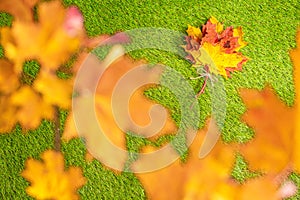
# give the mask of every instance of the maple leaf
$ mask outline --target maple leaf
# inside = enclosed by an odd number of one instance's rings
[[[271,88],[267,87],[262,91],[258,91],[253,89],[241,90],[240,94],[247,108],[247,110],[243,117],[243,120],[254,129],[255,133],[254,139],[244,146],[243,146],[241,150],[243,154],[249,162],[249,165],[255,169],[260,169],[266,172],[273,173],[278,173],[288,165],[291,159],[293,148],[292,144],[293,126],[292,126],[294,118],[293,109],[288,107],[278,99]]]
[[[129,71],[146,63],[143,61],[135,61],[128,56],[122,56],[110,64],[107,68],[99,81],[95,97],[95,107],[98,121],[101,125],[102,129],[109,139],[117,146],[123,149],[126,149],[125,133],[118,125],[115,121],[112,110],[111,103],[112,94],[115,86],[121,77]],[[135,123],[141,126],[144,126],[151,122],[148,113],[149,109],[155,104],[143,95],[145,88],[141,87],[134,92],[130,99],[129,104],[130,113],[131,117]],[[64,140],[68,140],[78,136],[78,134],[74,122],[73,113],[70,113],[67,120],[65,130],[62,137]],[[151,139],[155,139],[163,134],[175,132],[177,128],[174,122],[168,114],[166,123],[162,130],[154,137]],[[100,68],[104,69],[105,63],[111,63],[107,57],[104,61],[100,61],[97,57],[96,59],[89,60],[91,68],[89,72],[91,75],[96,73],[92,70],[97,70]],[[84,135],[88,149],[95,152],[101,148],[97,144],[97,140],[90,139],[94,137],[88,133]],[[74,101],[82,105],[76,108],[84,107],[84,99],[78,98]],[[88,83],[91,82],[91,79],[81,81]],[[94,146],[89,148],[89,144]],[[131,130],[129,126],[127,131]],[[110,55],[114,55],[113,51]]]
[[[34,83],[33,88],[41,94],[42,94],[44,102],[50,105],[57,106],[61,108],[68,109],[71,107],[72,87],[72,80],[66,80],[60,79],[55,75],[50,74],[42,71],[37,78]]]
[[[267,88],[262,91],[250,90],[241,90],[241,96],[247,108],[247,112],[245,113],[243,118],[247,124],[255,130],[255,136],[254,140],[249,142],[249,145],[242,146],[241,150],[249,162],[250,166],[251,167],[262,170],[269,173],[278,173],[291,168],[297,171],[300,169],[299,152],[299,126],[297,122],[299,118],[299,96],[298,92],[300,87],[299,80],[300,76],[299,71],[300,64],[299,57],[300,53],[299,49],[300,43],[300,34],[298,31],[297,40],[297,44],[298,48],[289,52],[295,68],[294,73],[294,77],[296,89],[296,99],[294,107],[289,107],[283,103],[279,99],[270,88]]]
[[[14,73],[13,64],[7,60],[3,59],[0,59],[0,93],[3,94],[8,94],[14,91],[20,86],[18,74]],[[2,103],[1,105],[3,105]]]
[[[0,133],[6,133],[10,132],[13,127],[17,122],[16,114],[17,110],[17,107],[11,103],[10,98],[10,96],[0,96],[0,105],[6,105],[4,106],[0,106],[0,113],[1,111],[0,120]]]
[[[225,77],[225,78],[230,77],[230,72],[234,71],[235,70],[241,70],[241,68],[242,64],[246,62],[247,60],[248,59],[241,54],[239,53],[229,53],[231,54],[224,53],[219,45],[213,46],[212,44],[208,43],[203,43],[202,47],[207,53],[210,57],[216,67],[216,69],[211,65],[209,65],[211,73],[219,74]]]
[[[240,46],[238,42],[239,37],[233,37],[233,28],[231,27],[229,27],[225,29],[220,36],[220,44],[223,49],[226,53],[232,53]]]
[[[36,5],[39,0],[10,0],[8,1],[1,1],[0,4],[0,10],[3,11],[7,12],[13,15],[17,20],[22,21],[29,21],[33,20],[33,15],[32,10],[34,6],[35,5]]]
[[[261,200],[267,200],[265,199],[272,200],[280,200],[282,199],[279,193],[278,192],[278,187],[274,182],[272,179],[274,177],[270,177],[265,176],[257,178],[256,178],[248,180],[248,181],[239,188],[238,193],[238,200],[254,200],[252,199]]]
[[[297,44],[297,48],[290,51],[290,56],[292,61],[294,65],[294,80],[296,92],[295,107],[295,121],[294,140],[294,149],[295,147],[293,159],[294,161],[294,167],[296,171],[300,172],[300,123],[296,122],[300,119],[300,92],[300,29],[297,34],[296,40]]]
[[[82,175],[82,170],[78,167],[69,167],[67,171],[64,168],[64,159],[62,154],[53,150],[46,150],[41,156],[44,161],[40,161],[30,158],[26,161],[26,166],[25,170],[20,174],[32,184],[25,190],[29,195],[38,199],[45,199],[68,200],[79,199],[78,194],[77,196],[76,191],[86,183],[86,179]]]
[[[202,27],[202,32],[203,38],[202,36],[201,44],[205,43],[205,42],[213,44],[216,44],[217,43],[219,38],[218,39],[218,34],[216,28],[217,25],[213,23],[209,20],[208,20],[206,24]]]
[[[59,1],[53,1],[49,2],[44,2],[38,5],[38,23],[31,21],[25,21],[15,20],[11,28],[6,27],[1,29],[1,42],[5,50],[7,57],[15,63],[15,70],[19,74],[22,70],[23,61],[31,59],[37,59],[44,67],[54,71],[58,69],[59,65],[66,61],[70,56],[78,50],[84,35],[83,23],[83,19],[77,8],[71,7],[65,10]]]
[[[145,189],[148,199],[155,199],[166,200],[170,199],[179,200],[183,199],[187,200],[198,199],[234,199],[235,193],[233,181],[230,176],[230,172],[235,158],[234,150],[229,145],[223,144],[220,140],[216,145],[208,156],[203,159],[199,159],[199,149],[203,141],[204,135],[208,128],[206,128],[199,131],[197,135],[189,149],[189,155],[185,164],[178,160],[166,167],[156,171],[142,174],[136,174]],[[214,122],[206,134],[217,134],[218,130]],[[134,163],[133,167],[140,162],[145,162],[141,159]]]
[[[15,115],[13,118],[16,118],[19,123],[26,129],[34,129],[38,127],[42,119],[52,119],[54,114],[53,106],[46,103],[40,95],[34,91],[31,87],[27,86],[23,86],[25,87],[20,88],[17,92],[13,93],[10,98],[11,103],[7,104],[17,108]]]

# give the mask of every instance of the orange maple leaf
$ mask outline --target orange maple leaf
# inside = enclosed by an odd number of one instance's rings
[[[39,0],[11,0],[7,1],[1,1],[0,4],[0,10],[3,11],[7,12],[11,14],[18,20],[27,22],[33,20],[33,15],[32,10],[34,6],[35,5],[36,5]]]
[[[300,29],[297,34],[297,39],[296,37],[297,44],[297,48],[292,50],[290,54],[291,59],[294,65],[294,80],[295,84],[296,92],[295,111],[295,116],[296,120],[294,121],[295,125],[294,136],[293,140],[294,142],[294,154],[293,158],[294,162],[294,167],[299,173],[300,171],[300,124],[298,121],[300,118]]]
[[[146,193],[149,199],[169,200],[170,199],[177,200],[187,199],[185,200],[202,199],[234,199],[235,193],[235,185],[230,176],[230,172],[234,161],[235,155],[234,150],[230,146],[219,141],[208,156],[203,159],[199,159],[199,149],[203,141],[204,135],[207,130],[207,127],[198,132],[196,137],[189,149],[189,156],[186,163],[183,163],[179,160],[164,168],[153,172],[140,174],[136,174],[146,191]],[[218,131],[215,123],[211,123],[212,126],[207,134],[216,134]],[[141,159],[136,162],[143,162]]]
[[[299,148],[300,134],[299,135],[300,126],[297,120],[300,116],[299,107],[300,97],[299,93],[300,89],[300,76],[299,72],[300,66],[300,30],[297,35],[297,48],[291,51],[290,55],[294,65],[294,78],[296,89],[296,99],[294,107],[289,107],[283,103],[279,99],[269,87],[262,91],[248,90],[242,90],[241,95],[248,109],[243,118],[255,131],[256,134],[254,140],[249,142],[249,144],[242,146],[241,149],[249,163],[251,167],[262,170],[268,173],[279,173],[279,172],[293,169],[299,172],[300,170]]]
[[[143,61],[135,61],[128,56],[122,56],[110,64],[100,79],[96,93],[95,100],[95,105],[98,122],[101,124],[101,127],[113,144],[125,150],[126,148],[125,132],[121,129],[115,121],[112,110],[111,103],[112,96],[113,90],[116,84],[121,77],[129,71],[141,65],[146,63]],[[148,113],[150,109],[155,103],[146,98],[143,93],[144,93],[145,87],[137,89],[133,94],[130,100],[129,105],[130,114],[134,122],[140,126],[144,126],[151,122]],[[76,130],[72,113],[70,113],[66,123],[66,127],[62,137],[65,141],[78,136],[77,130]],[[176,132],[177,128],[174,122],[168,114],[168,117],[166,123],[162,130],[151,139],[155,139],[163,134]],[[90,66],[97,66],[89,72],[93,74],[93,70],[97,70],[103,66],[105,61],[100,61],[96,58]],[[95,143],[94,147],[96,147],[97,141],[93,141],[91,138],[87,143],[91,142]],[[84,82],[88,82],[91,80],[81,80]],[[92,136],[87,136],[87,138]]]
[[[41,155],[43,161],[34,160],[33,158],[29,158],[26,162],[26,167],[21,175],[28,180],[32,184],[25,190],[29,195],[38,199],[45,199],[66,200],[70,200],[79,199],[76,191],[86,183],[86,179],[82,175],[82,170],[78,167],[69,167],[68,170],[65,170],[64,165],[64,159],[62,153],[51,150],[47,150]]]
[[[16,90],[19,86],[20,85],[19,80],[19,76],[14,71],[13,64],[7,60],[3,59],[1,59],[0,62],[0,93],[3,94],[9,94]]]
[[[245,145],[242,146],[241,151],[249,162],[250,167],[257,170],[257,169],[276,174],[288,166],[292,158],[293,148],[293,124],[294,116],[293,109],[288,107],[276,96],[271,88],[268,87],[262,91],[258,91],[253,89],[241,90],[241,96],[247,108],[247,112],[244,114],[243,119],[249,126],[253,127],[255,134],[254,139]]]

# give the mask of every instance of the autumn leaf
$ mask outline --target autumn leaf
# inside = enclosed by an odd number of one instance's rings
[[[116,60],[107,67],[98,84],[95,99],[95,107],[98,121],[101,125],[101,128],[110,140],[114,144],[120,148],[126,149],[125,133],[118,125],[115,121],[112,110],[111,103],[112,96],[115,85],[122,76],[132,69],[146,63],[143,61],[135,61],[128,56],[122,56]],[[144,126],[151,122],[148,114],[149,110],[155,103],[144,96],[145,86],[136,90],[131,97],[129,103],[130,114],[135,123],[141,126]],[[74,122],[73,113],[70,113],[66,123],[66,127],[62,137],[64,140],[68,140],[77,136],[78,134]],[[154,138],[150,138],[154,140],[163,134],[169,133],[173,133],[178,129],[168,113],[166,124],[162,129]],[[101,61],[98,59],[94,59],[88,66],[93,66],[90,71],[91,75],[95,73],[93,71],[105,66],[105,60]],[[81,80],[87,83],[92,80]],[[96,139],[94,147],[97,147],[97,141]],[[86,138],[93,137],[86,134]],[[96,148],[94,151],[98,151]]]
[[[54,71],[58,69],[59,65],[66,61],[70,56],[78,50],[84,35],[83,22],[82,16],[76,7],[71,7],[65,10],[59,1],[52,1],[50,2],[44,2],[38,5],[38,23],[31,21],[26,21],[26,22],[18,20],[14,21],[11,28],[7,27],[1,29],[1,43],[4,47],[7,58],[8,58],[15,63],[15,70],[17,73],[21,73],[24,60],[34,59],[38,60],[44,67]]]
[[[233,53],[229,54],[222,52],[221,47],[217,45],[215,46],[209,43],[203,43],[202,47],[207,53],[210,57],[217,69],[209,69],[214,73],[219,74],[225,77],[225,78],[230,77],[230,73],[232,69],[237,70],[241,70],[242,64],[246,62],[247,60],[242,54],[238,53]]]
[[[34,91],[31,87],[27,86],[24,86],[11,96],[10,101],[12,102],[7,105],[10,105],[17,108],[15,115],[13,118],[16,118],[19,123],[26,129],[34,129],[38,127],[42,119],[52,119],[54,114],[53,106],[46,103],[38,93]]]
[[[255,169],[260,169],[266,172],[273,173],[278,173],[286,167],[290,162],[293,150],[292,140],[293,130],[293,125],[294,114],[292,108],[287,107],[284,103],[280,101],[271,88],[268,87],[261,91],[258,91],[253,89],[241,90],[240,94],[247,108],[247,112],[244,114],[243,119],[248,125],[254,129],[255,133],[254,139],[244,146],[243,146],[241,150],[243,154],[249,162],[249,165]]]
[[[55,75],[50,74],[42,71],[38,76],[34,83],[33,88],[41,94],[42,94],[44,102],[50,105],[57,106],[64,109],[68,109],[71,108],[72,86],[73,81],[69,79],[67,80],[60,79]]]
[[[16,90],[19,86],[20,85],[19,81],[19,77],[14,71],[13,64],[7,60],[3,59],[1,59],[0,62],[0,93],[3,94],[9,94]],[[3,105],[2,103],[1,105]]]
[[[64,166],[64,159],[62,153],[51,150],[47,150],[41,156],[43,161],[36,160],[30,157],[26,162],[26,169],[20,174],[32,184],[25,190],[29,195],[38,199],[46,199],[65,200],[69,200],[80,199],[76,191],[86,183],[86,179],[82,175],[82,170],[78,167],[70,167],[66,170]]]
[[[177,200],[208,199],[234,199],[235,193],[235,184],[229,175],[234,161],[235,155],[234,150],[230,146],[219,141],[208,156],[203,159],[199,159],[199,149],[203,141],[204,135],[207,130],[207,126],[205,129],[199,131],[197,135],[189,149],[189,155],[186,163],[183,163],[179,160],[166,167],[156,171],[142,174],[136,174],[145,189],[148,198],[151,199],[170,200],[169,199]],[[207,134],[216,134],[217,128],[213,122]],[[141,159],[136,162],[143,162]]]
[[[297,34],[296,40],[297,44],[297,48],[290,51],[290,56],[292,61],[294,65],[294,80],[296,91],[296,96],[295,107],[295,118],[296,118],[294,122],[295,124],[294,137],[294,144],[293,144],[295,149],[293,158],[294,162],[294,167],[297,172],[300,172],[300,124],[298,121],[300,118],[300,29]]]
[[[203,78],[204,80],[203,84],[201,88],[196,96],[197,97],[204,92],[208,81],[214,82],[217,78],[216,76],[220,75],[226,78],[231,77],[231,73],[238,70],[242,70],[242,65],[247,62],[248,58],[242,55],[238,50],[247,45],[247,43],[243,41],[243,35],[242,28],[240,27],[234,29],[233,27],[227,27],[224,31],[222,23],[212,16],[203,27],[202,25],[202,33],[199,28],[188,25],[188,29],[187,30],[188,36],[185,37],[185,45],[182,46],[187,54],[186,59],[192,63],[192,66],[196,68],[197,77],[191,77],[191,79],[198,79]]]
[[[247,108],[247,110],[243,118],[246,123],[254,129],[255,133],[254,139],[247,144],[242,146],[241,150],[249,162],[250,167],[262,170],[268,173],[279,173],[283,170],[284,171],[291,168],[299,172],[299,148],[298,150],[299,135],[297,119],[299,118],[299,96],[298,92],[300,88],[299,85],[299,77],[300,79],[299,70],[299,59],[300,33],[298,33],[297,40],[297,49],[291,51],[291,58],[294,64],[295,70],[294,78],[296,87],[296,101],[294,107],[289,107],[282,102],[275,94],[273,90],[268,87],[262,91],[251,90],[247,89],[241,90],[241,96]]]
[[[211,22],[211,20],[208,20],[206,24],[202,27],[202,32],[203,38],[202,36],[201,44],[208,42],[207,43],[215,44],[217,43],[219,38],[218,39],[218,34],[216,28],[216,22],[214,23]]]
[[[6,1],[4,0],[0,2],[0,11],[4,11],[9,13],[14,16],[17,20],[21,21],[25,21],[25,22],[33,20],[33,9],[34,5],[36,5],[39,0],[10,0]]]
[[[0,96],[0,105],[6,105],[4,106],[0,106],[0,113],[1,111],[0,120],[0,133],[9,133],[11,130],[16,124],[18,120],[16,117],[17,107],[11,103],[10,98],[10,96]]]
[[[280,200],[282,199],[279,193],[278,192],[278,187],[274,182],[272,179],[274,177],[270,177],[265,176],[261,177],[248,180],[247,181],[246,183],[242,185],[240,189],[237,191],[239,192],[238,196],[239,196],[238,200],[254,200],[252,199],[259,200]]]

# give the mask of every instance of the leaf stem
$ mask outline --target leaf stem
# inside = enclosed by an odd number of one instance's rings
[[[54,148],[56,151],[60,151],[61,149],[61,136],[60,123],[61,125],[60,120],[60,115],[59,108],[57,107],[55,107],[55,111],[54,128],[54,134],[55,132],[54,139]]]
[[[207,84],[208,76],[205,76],[205,79],[200,91],[197,93],[196,98],[197,98],[203,93],[205,89]]]

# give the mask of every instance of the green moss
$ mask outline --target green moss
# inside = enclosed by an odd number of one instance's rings
[[[252,88],[261,89],[267,84],[272,85],[282,100],[289,105],[293,105],[294,98],[293,69],[289,56],[288,51],[295,46],[295,33],[300,21],[300,5],[298,0],[263,0],[243,1],[237,0],[229,1],[217,0],[213,1],[209,0],[198,1],[194,0],[187,1],[177,0],[134,0],[130,1],[102,0],[64,0],[65,5],[77,4],[85,18],[85,26],[89,36],[95,36],[101,34],[112,34],[118,31],[123,31],[143,27],[161,27],[176,30],[184,33],[188,24],[200,26],[205,23],[210,16],[214,16],[228,26],[242,26],[248,46],[242,49],[242,53],[250,58],[241,72],[234,73],[231,79],[225,80],[227,108],[226,118],[221,137],[227,142],[245,142],[253,137],[253,131],[243,123],[240,119],[245,109],[238,92],[238,88]],[[16,198],[21,199],[30,199],[25,192],[25,188],[30,184],[19,175],[23,169],[25,161],[28,157],[38,157],[45,149],[53,147],[53,134],[50,122],[43,122],[39,129],[24,135],[19,128],[7,135],[0,135],[0,199]],[[134,175],[130,173],[116,174],[102,166],[97,160],[87,164],[84,160],[85,149],[81,140],[77,139],[63,145],[63,150],[65,154],[67,165],[82,166],[85,175],[89,181],[80,191],[82,199],[145,199],[145,193],[142,186]],[[186,78],[196,75],[195,70],[186,61],[171,53],[154,50],[147,49],[130,53],[134,58],[139,59],[145,58],[149,63],[161,63],[169,66],[181,73]],[[180,119],[180,110],[173,94],[162,86],[145,91],[145,95],[170,109],[173,119],[178,123]],[[204,121],[211,112],[211,100],[207,90],[199,99],[199,105],[201,109],[200,122],[200,127],[204,126]],[[234,168],[233,174],[240,182],[249,176],[245,163],[239,157]],[[5,13],[0,13],[0,26],[10,26],[13,18]],[[188,80],[196,92],[200,90],[203,80]],[[34,77],[38,67],[28,67],[27,73],[29,77]],[[128,139],[128,149],[138,150],[133,139]],[[299,183],[299,176],[292,174],[291,179]],[[159,140],[161,144],[171,139],[167,137]],[[3,57],[4,51],[0,47],[0,57]],[[38,66],[34,62],[31,66]]]

